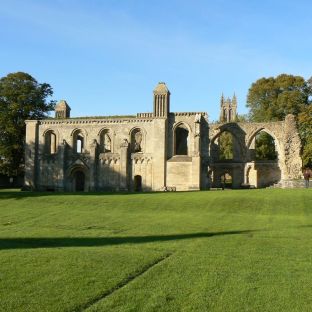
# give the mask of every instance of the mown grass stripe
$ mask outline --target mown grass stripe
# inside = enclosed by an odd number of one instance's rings
[[[167,253],[167,254],[161,256],[161,257],[157,258],[152,262],[147,264],[140,269],[142,270],[137,271],[130,275],[125,278],[116,285],[110,289],[104,292],[93,298],[84,304],[77,307],[70,311],[75,312],[80,312],[84,311],[101,300],[102,300],[113,294],[115,292],[121,289],[127,285],[135,279],[139,277],[151,269],[155,266],[171,256],[173,254],[171,253]]]

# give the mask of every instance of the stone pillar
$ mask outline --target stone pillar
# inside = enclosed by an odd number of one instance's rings
[[[25,120],[26,125],[26,129],[25,160],[25,171],[24,188],[33,190],[36,189],[38,170],[38,121],[34,120]]]
[[[65,185],[65,178],[66,180],[64,169],[65,171],[65,155],[67,143],[64,139],[63,142],[59,145],[57,153],[58,171],[58,172],[57,191],[64,191]]]
[[[124,191],[128,191],[129,190],[128,183],[128,152],[129,144],[126,138],[120,145],[120,190]]]
[[[194,156],[199,156],[200,154],[200,135],[201,133],[200,128],[201,124],[200,123],[201,119],[201,115],[200,114],[196,114],[195,118],[195,122],[194,126],[195,130],[194,141]]]
[[[200,150],[200,140],[201,128],[200,130],[201,123],[200,125],[201,119],[201,114],[196,114],[195,119],[194,130],[195,128],[194,141],[194,148],[192,158],[192,183],[191,188],[195,190],[199,190],[200,188],[201,167]]]
[[[254,161],[256,158],[256,144],[255,146],[256,140],[256,135],[252,140],[250,144],[249,148],[247,152],[248,153],[247,157],[247,161]]]
[[[152,190],[157,191],[162,190],[166,185],[166,174],[167,152],[168,136],[167,134],[168,130],[167,129],[167,118],[155,118],[153,122],[154,129],[153,130],[153,161],[158,166],[153,166],[153,181]]]
[[[300,179],[302,175],[301,166],[302,168],[302,160],[300,156],[301,142],[297,128],[295,119],[294,115],[290,114],[286,116],[283,129],[284,139],[283,137],[284,145],[284,150],[286,170],[288,179]]]
[[[90,178],[89,187],[90,191],[96,191],[97,185],[97,145],[98,145],[96,140],[94,139],[89,148],[90,150],[90,165],[89,172]]]

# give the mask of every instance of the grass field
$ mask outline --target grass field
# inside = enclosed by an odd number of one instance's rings
[[[312,189],[288,190],[266,190],[217,191],[178,193],[122,194],[45,194],[0,191],[0,311],[193,311],[312,311]]]

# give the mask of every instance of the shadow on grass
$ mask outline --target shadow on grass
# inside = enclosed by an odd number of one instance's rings
[[[16,200],[27,198],[32,198],[50,196],[65,196],[69,195],[74,196],[90,196],[125,195],[144,195],[148,194],[149,195],[166,194],[170,195],[171,194],[175,194],[190,193],[199,192],[199,191],[167,192],[160,192],[162,191],[156,192],[120,192],[40,192],[18,191],[7,191],[2,190],[1,192],[0,190],[0,200],[3,199],[18,199]],[[204,191],[200,191],[200,192],[205,192],[208,190],[202,190]]]
[[[210,232],[190,233],[185,234],[165,235],[139,236],[117,237],[62,237],[50,238],[46,237],[30,238],[0,238],[0,250],[13,249],[47,248],[68,247],[96,247],[116,245],[127,244],[136,244],[171,241],[180,240],[202,238],[207,238],[217,236],[231,235],[246,234],[258,231],[256,230],[238,230],[236,231]]]

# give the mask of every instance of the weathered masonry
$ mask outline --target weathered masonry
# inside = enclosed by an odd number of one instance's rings
[[[236,188],[248,185],[261,187],[285,180],[294,179],[300,176],[301,160],[299,155],[300,142],[293,116],[288,116],[285,121],[272,123],[234,123],[236,112],[236,97],[231,101],[221,100],[221,123],[208,125],[207,113],[198,112],[170,113],[170,93],[165,83],[159,83],[154,90],[153,103],[153,113],[139,113],[135,116],[86,118],[70,118],[70,108],[65,101],[59,102],[55,109],[55,118],[26,121],[25,187],[36,190],[65,191],[146,191],[175,190],[179,191],[207,189],[211,187],[220,187],[224,181],[225,176],[231,177],[231,187]],[[273,137],[276,146],[277,158],[269,161],[255,160],[254,153],[256,136],[260,131],[264,131]],[[220,158],[220,136],[224,131],[232,135],[233,157],[225,160]]]

